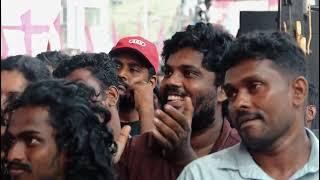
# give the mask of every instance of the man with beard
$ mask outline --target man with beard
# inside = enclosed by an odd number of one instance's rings
[[[319,179],[319,141],[311,131],[305,127],[304,117],[308,92],[308,82],[306,78],[306,61],[303,52],[288,34],[279,32],[271,33],[263,33],[259,32],[241,36],[231,48],[223,63],[226,70],[224,89],[228,99],[230,120],[241,136],[242,142],[232,147],[197,160],[188,165],[178,178],[179,180],[226,179]]]
[[[171,39],[165,41],[162,55],[165,61],[164,68],[164,78],[161,83],[160,88],[160,99],[164,105],[161,110],[156,110],[155,115],[155,123],[156,129],[151,133],[147,133],[129,140],[118,164],[120,179],[133,179],[148,180],[152,179],[171,180],[176,179],[183,167],[196,158],[215,152],[238,143],[240,138],[235,130],[231,128],[227,120],[222,119],[221,104],[224,99],[221,91],[218,87],[222,84],[222,75],[219,69],[219,65],[225,53],[233,40],[233,37],[222,29],[211,24],[198,23],[195,25],[189,25],[185,31],[175,33]]]
[[[5,134],[7,140],[4,144],[11,179],[33,180],[115,180],[112,165],[112,158],[116,148],[111,131],[106,127],[106,123],[110,120],[110,112],[102,107],[95,104],[91,101],[95,94],[94,91],[86,86],[77,84],[62,80],[48,80],[29,85],[20,97],[9,103],[5,112],[9,114],[8,127]]]
[[[117,64],[118,73],[121,83],[119,87],[120,93],[119,113],[122,126],[126,125],[130,125],[132,129],[131,135],[137,135],[149,131],[154,128],[153,121],[154,114],[153,99],[153,90],[157,84],[156,72],[158,71],[159,59],[156,47],[153,43],[139,36],[130,36],[120,39],[119,41],[112,49],[109,53]]]

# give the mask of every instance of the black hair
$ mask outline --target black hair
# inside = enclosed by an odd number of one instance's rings
[[[45,63],[41,62],[38,58],[34,58],[29,56],[23,55],[18,55],[14,56],[10,56],[3,60],[1,60],[1,71],[13,71],[15,70],[21,72],[27,81],[31,82],[35,82],[37,81],[51,78],[51,74]]]
[[[313,82],[309,81],[309,85],[308,92],[309,90],[308,97],[308,103],[306,104],[310,105],[314,105],[318,108],[317,102],[319,94],[318,95],[318,90],[314,84]]]
[[[157,74],[156,73],[155,69],[151,63],[140,53],[134,50],[127,48],[125,49],[120,49],[113,51],[110,52],[110,55],[112,58],[123,55],[124,54],[129,56],[136,60],[138,60],[142,65],[142,66],[147,68],[148,69],[148,73],[149,79],[153,76]]]
[[[53,68],[53,70],[57,68],[59,64],[63,61],[71,59],[70,58],[70,56],[60,51],[47,51],[45,52],[39,53],[36,57],[45,63]]]
[[[226,31],[221,27],[207,23],[200,22],[193,25],[188,25],[185,31],[180,32],[176,32],[172,37],[164,42],[163,51],[161,55],[164,60],[165,65],[168,59],[171,55],[184,48],[190,47],[204,54],[203,55],[202,65],[206,70],[211,71],[216,73],[216,78],[215,85],[221,85],[223,81],[223,77],[220,71],[219,67],[221,62],[231,43],[234,39],[232,35]]]
[[[113,139],[113,135],[110,130],[106,125],[111,116],[109,111],[104,108],[97,105],[90,101],[91,97],[95,94],[93,89],[82,84],[78,84],[64,80],[56,80],[42,81],[32,84],[26,88],[22,95],[9,103],[5,112],[8,114],[9,120],[8,128],[10,125],[10,116],[16,109],[28,106],[39,106],[48,107],[50,116],[49,121],[50,125],[55,129],[55,141],[59,152],[64,154],[67,159],[65,173],[67,179],[88,180],[86,179],[99,180],[114,179],[114,174],[112,166],[112,155],[116,150],[116,145]],[[7,153],[10,147],[9,142],[5,148]]]
[[[250,33],[241,35],[233,44],[230,49],[225,58],[222,65],[224,70],[226,71],[236,65],[248,59],[262,60],[267,59],[273,62],[276,68],[281,72],[286,72],[282,74],[289,77],[306,76],[306,69],[305,56],[303,52],[294,39],[290,37],[287,33],[281,32],[261,32],[257,31]]]
[[[82,68],[84,68],[91,72],[93,76],[99,80],[101,88],[104,89],[108,88],[110,86],[118,86],[119,84],[119,80],[117,74],[116,66],[114,62],[113,62],[108,54],[104,53],[84,53],[77,55],[73,56],[70,60],[66,61],[64,61],[53,71],[53,75],[58,78],[64,78],[70,74],[75,70]]]

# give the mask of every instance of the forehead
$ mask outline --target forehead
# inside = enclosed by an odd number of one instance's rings
[[[169,56],[169,57],[165,65],[167,66],[178,67],[184,65],[188,65],[196,67],[200,69],[201,68],[202,68],[203,53],[200,52],[191,48],[184,48],[180,50]]]
[[[240,63],[227,70],[225,77],[225,84],[240,82],[250,78],[256,78],[268,80],[277,80],[281,79],[282,75],[280,73],[275,67],[274,63],[271,60],[265,59],[258,60],[254,59],[245,59]]]
[[[4,92],[21,92],[24,90],[28,83],[24,76],[21,72],[15,70],[11,71],[3,70],[5,71],[1,71],[1,91]]]
[[[71,72],[65,79],[75,82],[79,82],[83,83],[88,86],[94,88],[96,92],[99,92],[101,88],[98,79],[94,77],[90,71],[84,68],[80,68]]]
[[[15,110],[12,115],[10,119],[10,124],[9,122],[8,130],[12,135],[16,136],[20,134],[21,133],[28,131],[38,132],[40,134],[51,134],[53,130],[53,129],[49,123],[49,118],[50,118],[49,114],[48,109],[47,107],[35,106],[25,106],[27,107],[22,107]]]
[[[118,54],[117,53],[114,57],[114,60],[115,58],[116,62],[118,62],[126,64],[136,64],[142,66],[146,66],[147,62],[144,58],[139,55],[135,53],[131,53],[123,52]]]

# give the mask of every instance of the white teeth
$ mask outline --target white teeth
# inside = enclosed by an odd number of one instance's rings
[[[181,96],[169,95],[167,99],[169,101],[175,101],[179,100],[182,101],[183,99]]]

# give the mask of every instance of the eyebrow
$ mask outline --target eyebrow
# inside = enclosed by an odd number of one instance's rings
[[[19,137],[17,138],[28,136],[36,135],[40,134],[40,132],[33,130],[26,130],[28,131],[24,131],[20,133],[16,136],[15,136],[10,132],[8,132],[9,136],[12,137]]]

